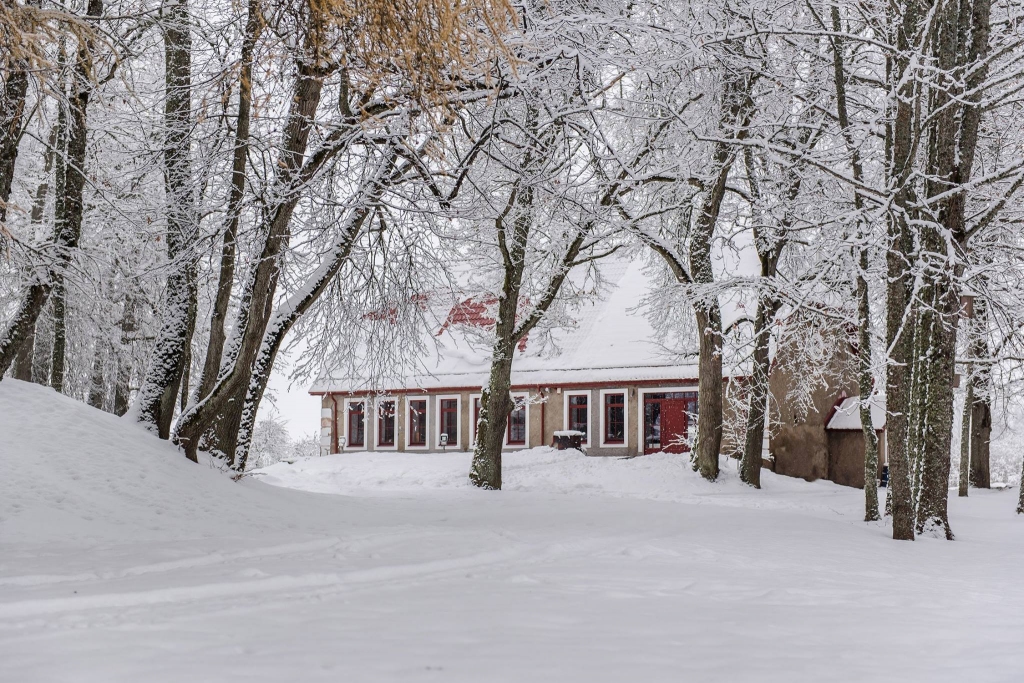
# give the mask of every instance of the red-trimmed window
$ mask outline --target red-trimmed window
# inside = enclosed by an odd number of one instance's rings
[[[378,413],[378,446],[395,446],[395,401],[391,401],[383,401],[379,404]]]
[[[440,434],[447,434],[447,445],[455,445],[458,441],[458,399],[439,399],[440,426]]]
[[[409,423],[410,427],[409,440],[409,446],[425,446],[427,435],[427,400],[409,400]]]
[[[348,446],[352,447],[355,446],[361,447],[365,445],[365,437],[364,404],[361,402],[357,403],[349,403],[348,408]]]
[[[583,442],[588,441],[588,428],[589,424],[588,415],[588,404],[589,396],[584,394],[569,395],[568,424],[568,429],[578,431],[584,433]]]
[[[607,394],[603,397],[605,402],[604,409],[605,419],[604,423],[605,429],[604,440],[606,444],[622,444],[625,440],[625,394]]]
[[[525,445],[526,441],[526,411],[525,398],[514,399],[515,403],[515,407],[509,415],[508,420],[507,443],[510,445]]]

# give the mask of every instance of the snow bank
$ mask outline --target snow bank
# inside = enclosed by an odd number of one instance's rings
[[[885,524],[861,523],[861,491],[768,476],[761,492],[740,485],[730,463],[715,485],[702,481],[679,455],[601,460],[542,448],[506,455],[506,491],[477,491],[466,483],[469,454],[349,454],[280,464],[237,483],[210,466],[190,464],[173,448],[134,425],[38,387],[6,379],[0,382],[0,680],[176,683],[183,681],[438,681],[472,683],[651,681],[834,683],[868,680],[932,683],[1013,681],[1019,678],[1024,615],[1024,523],[1013,512],[1017,491],[972,492],[970,500],[950,500],[955,541],[892,542]]]
[[[503,453],[503,490],[508,491],[568,495],[589,495],[760,508],[831,509],[835,504],[836,487],[828,482],[808,483],[765,471],[762,475],[764,489],[755,497],[738,478],[737,461],[723,458],[718,482],[709,483],[694,472],[686,455],[660,453],[631,458],[607,457],[589,457],[578,451],[539,447]],[[434,490],[474,490],[468,479],[472,453],[458,451],[443,453],[401,453],[393,452],[349,452],[277,463],[252,473],[261,481],[276,486],[315,492],[358,496]]]

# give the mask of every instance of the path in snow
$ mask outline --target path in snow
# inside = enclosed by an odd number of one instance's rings
[[[279,465],[237,484],[208,466],[195,466],[139,428],[38,387],[4,379],[0,392],[0,681],[620,681],[1018,681],[1024,664],[1023,522],[1013,514],[1016,491],[974,492],[968,501],[950,500],[956,541],[892,542],[885,526],[860,523],[861,491],[767,475],[763,492],[744,489],[728,468],[719,484],[703,483],[676,457],[598,460],[539,449],[507,456],[507,491],[482,493],[465,485],[466,455],[343,455]]]

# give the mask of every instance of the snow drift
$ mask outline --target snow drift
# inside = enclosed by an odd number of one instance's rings
[[[0,681],[441,681],[861,681],[1014,681],[1023,665],[1024,597],[1018,574],[1024,563],[1024,524],[1013,514],[1016,492],[972,492],[971,499],[950,501],[957,541],[892,542],[884,525],[860,523],[861,491],[768,476],[764,492],[742,488],[728,469],[721,483],[705,484],[679,459],[667,456],[608,461],[539,449],[507,456],[509,491],[480,492],[465,485],[466,454],[340,456],[281,464],[237,483],[211,466],[190,464],[172,447],[129,423],[34,385],[4,379],[0,394]]]

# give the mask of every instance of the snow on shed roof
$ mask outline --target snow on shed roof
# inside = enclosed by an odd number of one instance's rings
[[[655,286],[643,261],[610,258],[599,264],[606,284],[604,295],[594,303],[585,304],[573,314],[574,326],[553,331],[554,350],[530,343],[516,353],[511,381],[514,387],[587,383],[668,380],[696,382],[697,368],[695,363],[677,361],[662,346],[640,302]],[[425,370],[407,373],[402,379],[389,381],[390,386],[373,386],[370,379],[362,377],[328,377],[317,380],[310,389],[310,393],[377,391],[481,387],[487,382],[491,350],[472,343],[456,326],[447,324],[435,332],[440,351],[422,362]]]
[[[853,430],[860,431],[862,427],[859,408],[860,402],[858,397],[850,397],[845,399],[837,408],[825,429],[830,430]],[[873,427],[877,430],[884,429],[886,425],[886,419],[885,400],[883,396],[873,398],[871,402],[871,415]]]

